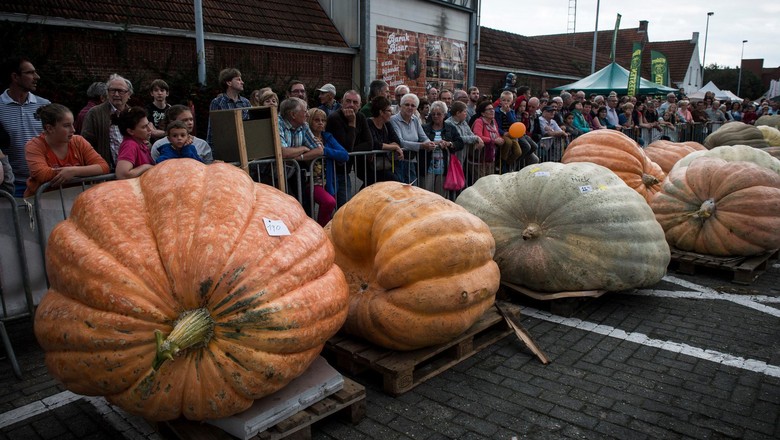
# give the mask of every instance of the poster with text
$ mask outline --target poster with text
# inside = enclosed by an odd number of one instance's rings
[[[440,90],[444,88],[452,90],[465,88],[467,81],[467,51],[466,42],[412,31],[382,26],[377,26],[377,78],[386,81],[392,91],[397,85],[404,84],[410,87],[411,92],[422,96],[428,88],[435,87]]]

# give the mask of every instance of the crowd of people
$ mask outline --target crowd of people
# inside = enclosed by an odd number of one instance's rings
[[[540,160],[536,154],[543,137],[569,141],[592,130],[611,129],[626,131],[645,129],[662,133],[665,129],[683,124],[738,121],[752,123],[763,114],[780,114],[777,101],[721,103],[710,95],[694,104],[670,92],[665,101],[651,97],[586,95],[584,91],[565,92],[551,98],[546,91],[534,97],[529,86],[516,87],[514,74],[509,74],[503,91],[496,99],[482,94],[476,86],[463,90],[428,88],[420,96],[410,92],[409,86],[401,84],[392,90],[384,80],[372,81],[365,101],[358,90],[347,90],[340,94],[332,83],[317,89],[319,105],[310,109],[305,83],[290,81],[283,100],[270,88],[254,90],[244,98],[244,82],[238,68],[222,69],[218,79],[222,92],[211,101],[209,111],[269,106],[278,107],[278,127],[283,159],[299,161],[302,170],[310,171],[307,191],[318,206],[317,222],[326,225],[335,210],[349,199],[350,176],[357,176],[363,185],[390,180],[419,185],[441,194],[451,155],[458,158],[471,182],[487,174],[513,170]],[[7,65],[4,73],[9,85],[0,98],[0,178],[4,189],[18,197],[32,197],[44,182],[56,188],[78,177],[89,177],[114,172],[117,179],[138,177],[159,162],[183,157],[209,164],[214,161],[212,147],[214,140],[210,123],[205,140],[195,136],[193,108],[168,103],[169,87],[161,78],[151,82],[147,107],[127,105],[134,91],[131,81],[115,73],[104,82],[95,82],[87,89],[87,105],[77,113],[34,94],[40,76],[29,59],[19,58]],[[521,122],[525,129],[520,137],[510,135],[510,127]],[[355,152],[374,152],[356,158]]]

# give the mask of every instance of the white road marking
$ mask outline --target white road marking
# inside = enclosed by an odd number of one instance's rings
[[[33,417],[59,407],[63,406],[79,399],[82,397],[69,391],[64,391],[59,393],[0,414],[0,429],[31,417]]]
[[[668,291],[649,289],[640,289],[640,290],[624,293],[629,295],[690,299],[719,300],[732,302],[776,317],[780,317],[780,309],[773,307],[761,304],[761,302],[779,302],[777,298],[758,296],[737,295],[733,294],[721,293],[713,294],[700,292],[680,291]]]
[[[651,289],[640,289],[636,291],[626,293],[641,296],[650,296],[674,298],[718,300],[729,301],[776,317],[780,317],[780,309],[773,307],[763,305],[762,303],[776,303],[780,304],[780,297],[774,297],[763,295],[744,295],[723,293],[711,288],[672,276],[666,275],[662,280],[693,290],[694,291],[670,291]]]
[[[750,359],[692,346],[687,344],[650,338],[644,334],[636,332],[628,332],[609,326],[581,320],[576,318],[567,318],[529,307],[522,307],[522,313],[528,316],[554,323],[640,344],[697,358],[745,370],[780,378],[780,366],[771,365],[759,360]]]
[[[109,404],[103,397],[96,397],[82,396],[68,391],[64,391],[59,393],[0,414],[0,429],[15,424],[57,408],[82,399],[93,405],[101,416],[115,429],[121,433],[125,439],[138,440],[157,440],[162,439],[155,431],[143,418],[129,414],[119,408]]]

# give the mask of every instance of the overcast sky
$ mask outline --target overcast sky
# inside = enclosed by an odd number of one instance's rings
[[[616,14],[622,14],[620,29],[637,28],[640,20],[648,20],[648,40],[652,42],[690,39],[693,32],[699,32],[699,47],[700,61],[703,54],[707,12],[715,12],[710,18],[705,62],[734,67],[739,64],[743,40],[749,40],[744,46],[744,59],[764,58],[764,67],[780,67],[780,3],[776,0],[763,0],[758,2],[741,0],[673,1],[631,0],[600,0],[598,30],[614,29]],[[528,36],[567,33],[569,0],[481,0],[481,25],[492,28]],[[577,0],[576,32],[594,32],[597,0]]]

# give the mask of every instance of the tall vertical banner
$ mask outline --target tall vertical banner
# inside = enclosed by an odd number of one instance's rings
[[[632,96],[638,96],[639,93],[642,46],[641,42],[634,42],[633,45],[629,76],[628,77],[627,95]]]
[[[621,14],[618,13],[617,16],[612,41],[610,58],[613,62],[615,59],[616,45],[618,33],[620,25],[621,18]]]
[[[661,85],[668,86],[669,84],[668,64],[666,56],[659,51],[651,50],[651,74],[653,82]]]

